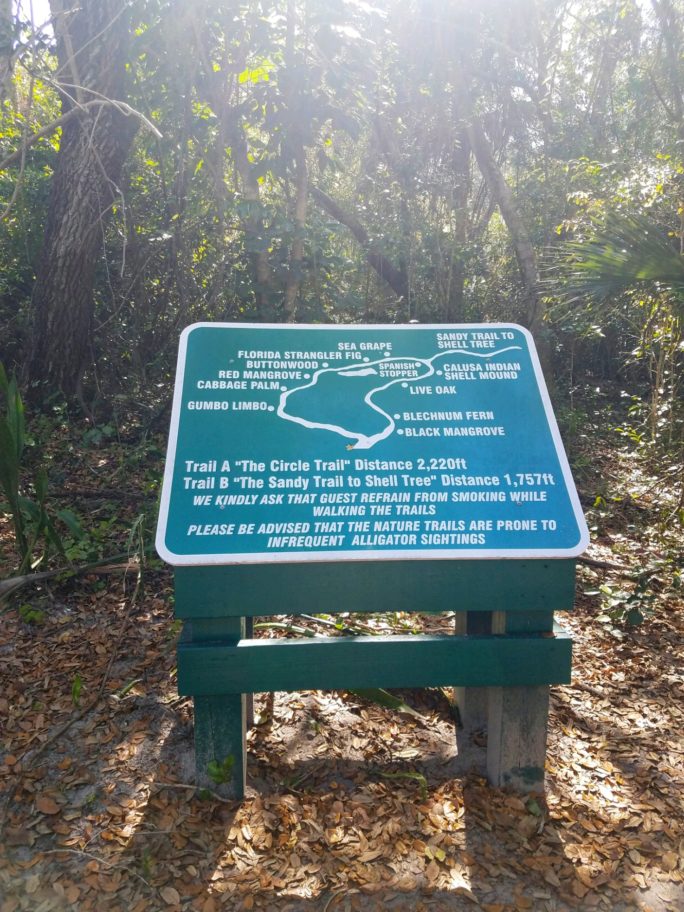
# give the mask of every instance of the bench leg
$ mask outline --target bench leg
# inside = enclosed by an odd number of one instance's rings
[[[194,743],[197,786],[212,790],[225,797],[240,799],[244,796],[246,782],[245,695],[240,694],[194,697],[195,723]]]
[[[529,687],[490,688],[488,710],[487,777],[490,784],[499,787],[509,787],[518,793],[543,792],[550,688],[546,685]],[[553,631],[553,612],[532,612],[508,614],[502,611],[494,611],[492,615],[492,634],[501,634],[531,631]]]
[[[244,796],[246,780],[246,698],[244,694],[217,694],[194,697],[194,731],[196,782],[199,787],[208,788],[223,796],[239,799]],[[245,636],[245,620],[239,618],[230,618],[194,620],[185,626],[189,641],[194,643],[221,642],[228,645],[235,644]]]
[[[246,728],[251,729],[254,725],[254,694],[250,693],[245,695],[246,705]],[[248,639],[252,639],[254,635],[254,617],[247,617],[245,620],[245,637]]]
[[[518,793],[543,792],[549,705],[549,686],[529,687],[489,688],[489,699],[487,758],[487,777],[491,785],[499,787],[510,787]]]
[[[454,696],[457,707],[462,728],[466,733],[487,727],[488,701],[488,688],[482,687],[454,687]],[[491,634],[491,612],[457,612],[455,619],[455,636]]]

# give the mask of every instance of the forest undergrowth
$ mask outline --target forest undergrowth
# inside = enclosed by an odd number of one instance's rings
[[[613,429],[620,424],[620,396],[584,393],[579,406],[558,411],[593,542],[578,568],[577,609],[560,619],[574,637],[573,684],[553,688],[545,799],[512,795],[487,786],[482,771],[486,732],[458,733],[450,692],[435,689],[400,693],[413,713],[394,711],[345,692],[257,695],[255,725],[248,734],[248,795],[241,803],[197,793],[192,784],[192,706],[175,688],[175,647],[179,629],[173,617],[171,574],[149,550],[165,441],[136,422],[83,426],[58,413],[31,428],[25,470],[33,474],[40,457],[47,469],[46,509],[72,513],[54,522],[64,552],[52,560],[92,569],[78,575],[47,577],[10,592],[0,609],[0,716],[4,720],[0,746],[0,912],[63,910],[303,910],[482,910],[488,912],[587,910],[673,912],[684,907],[684,855],[682,661],[683,608],[681,466]],[[1,577],[11,578],[20,564],[8,516],[0,521]],[[364,623],[405,631],[409,619],[387,608]],[[423,616],[421,626],[433,632],[452,629],[452,616]],[[328,634],[324,616],[296,622]],[[288,631],[265,626],[260,636],[286,636]]]

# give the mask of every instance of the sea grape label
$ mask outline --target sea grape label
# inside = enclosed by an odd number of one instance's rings
[[[554,557],[574,557],[586,549],[588,534],[530,334],[518,325],[333,326],[199,323],[187,328],[181,336],[169,442],[157,536],[157,550],[163,559],[175,565],[357,560]]]

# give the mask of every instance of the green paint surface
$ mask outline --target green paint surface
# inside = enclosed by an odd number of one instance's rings
[[[524,636],[496,637],[419,636],[355,637],[288,640],[243,640],[236,645],[180,645],[178,652],[178,685],[180,694],[197,694],[381,687],[467,686],[531,686],[570,682],[571,640],[562,633],[554,637]]]
[[[248,616],[353,611],[357,612],[408,611],[424,612],[505,610],[509,612],[566,611],[573,608],[575,592],[575,562],[571,560],[510,560],[497,562],[495,566],[487,561],[437,561],[340,563],[280,564],[197,567],[178,567],[175,571],[175,613],[178,618]]]

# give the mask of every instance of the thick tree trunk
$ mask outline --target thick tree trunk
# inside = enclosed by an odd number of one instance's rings
[[[13,31],[12,0],[0,0],[0,102],[11,93],[13,42]]]
[[[120,196],[119,183],[121,171],[136,130],[136,121],[111,105],[82,112],[64,124],[52,185],[42,252],[33,295],[33,332],[28,377],[70,396],[77,392],[89,358],[94,314],[94,286],[97,262],[103,246],[103,226],[112,205]],[[77,104],[101,96],[121,100],[123,93],[128,31],[124,10],[127,0],[84,0],[71,11],[63,11],[62,0],[52,0],[59,64],[58,78],[65,88],[62,107],[65,114]]]

